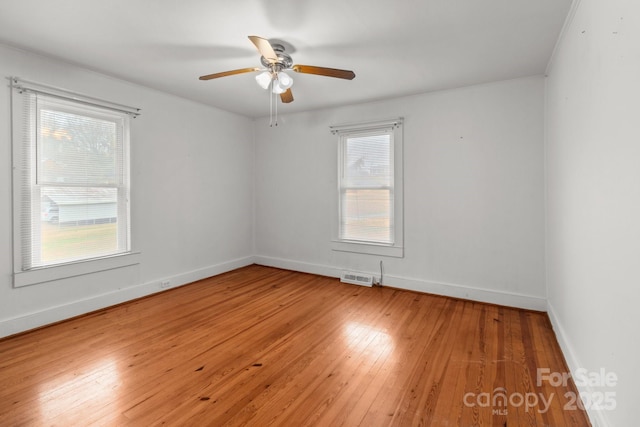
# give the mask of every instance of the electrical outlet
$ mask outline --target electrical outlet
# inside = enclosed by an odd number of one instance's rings
[[[161,288],[169,288],[170,286],[171,285],[169,280],[164,280],[163,282],[162,280],[160,284]]]

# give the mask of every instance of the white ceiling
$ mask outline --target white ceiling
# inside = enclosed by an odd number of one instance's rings
[[[571,4],[571,0],[347,0],[233,0],[0,0],[0,42],[62,59],[110,75],[251,117],[269,115],[269,97],[254,81],[254,73],[231,76],[209,81],[197,80],[200,75],[240,68],[260,66],[259,55],[247,36],[254,35],[285,41],[295,63],[353,70],[357,77],[352,81],[294,73],[294,103],[279,106],[280,113],[309,110],[344,104],[350,104],[543,73]]]

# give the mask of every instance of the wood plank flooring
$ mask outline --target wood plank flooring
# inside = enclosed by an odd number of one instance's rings
[[[552,387],[548,381],[539,381],[537,369],[545,368],[552,372],[568,372],[546,314],[387,288],[368,288],[344,284],[335,279],[258,266],[251,266],[0,341],[0,426],[160,426],[268,426],[590,426],[584,412],[572,404],[573,382],[564,387]]]

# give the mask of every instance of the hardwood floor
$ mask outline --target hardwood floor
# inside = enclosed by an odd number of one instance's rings
[[[80,425],[189,426],[287,425],[346,426],[589,426],[584,410],[572,407],[573,382],[558,388],[539,378],[538,368],[560,373],[568,372],[546,314],[387,288],[368,288],[344,284],[334,279],[252,265],[245,268],[0,341],[0,426]]]

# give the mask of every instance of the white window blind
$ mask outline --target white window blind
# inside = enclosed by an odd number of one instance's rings
[[[17,152],[15,199],[14,214],[18,228],[16,243],[20,259],[19,271],[23,271],[128,253],[130,249],[129,193],[129,165],[128,154],[129,132],[129,115],[123,112],[29,90],[15,90],[12,96],[14,107],[14,148]]]
[[[341,193],[340,204],[340,239],[387,244],[392,244],[394,240],[393,177],[393,133],[388,130],[342,135],[342,172],[340,189]]]

